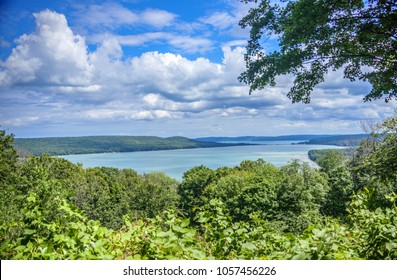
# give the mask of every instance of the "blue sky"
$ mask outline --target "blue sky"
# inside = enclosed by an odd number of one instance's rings
[[[168,136],[180,135],[190,137],[217,136],[345,133],[361,133],[359,121],[368,119],[378,121],[393,114],[396,102],[385,103],[381,100],[364,104],[362,97],[370,91],[370,85],[362,82],[353,83],[343,78],[343,71],[330,72],[323,83],[313,91],[311,104],[292,104],[286,96],[292,82],[291,75],[277,78],[277,85],[249,95],[247,86],[238,82],[237,77],[245,68],[244,49],[249,33],[238,26],[238,22],[251,7],[236,0],[177,0],[167,1],[139,0],[105,1],[96,0],[82,1],[72,0],[58,1],[2,0],[0,6],[0,127],[19,137],[72,136],[85,135],[145,135]],[[274,49],[277,45],[276,40],[267,40],[263,47],[265,52]]]

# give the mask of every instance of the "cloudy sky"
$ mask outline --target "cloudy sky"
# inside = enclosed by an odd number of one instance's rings
[[[238,22],[247,12],[250,7],[236,0],[126,0],[114,1],[90,0],[86,1],[72,0],[60,1],[2,0],[0,6],[0,126],[17,137],[69,136],[90,135],[145,135],[168,136],[180,135],[189,137],[218,136],[350,133],[360,133],[359,120],[368,119],[379,120],[391,115],[396,107],[396,102],[385,103],[381,100],[364,104],[361,98],[370,91],[370,85],[362,82],[352,83],[344,79],[342,72],[330,72],[325,81],[314,90],[311,104],[292,104],[286,96],[292,80],[289,76],[278,77],[277,85],[249,95],[247,86],[238,82],[237,77],[245,70],[244,53],[249,31],[238,28]],[[264,51],[276,48],[276,41],[269,39],[264,46]]]

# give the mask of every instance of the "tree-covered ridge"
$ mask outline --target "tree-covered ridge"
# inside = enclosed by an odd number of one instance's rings
[[[197,141],[183,137],[174,137],[164,138],[152,136],[85,136],[81,137],[59,137],[37,138],[15,138],[15,148],[26,151],[36,156],[44,154],[53,155],[87,154],[92,153],[130,152],[141,151],[180,149],[219,147],[237,145],[235,144],[210,143]]]
[[[339,134],[337,135],[295,135],[273,136],[250,136],[228,137],[210,137],[196,138],[195,140],[202,142],[243,142],[245,141],[251,143],[262,141],[301,141],[296,144],[326,145],[345,146],[358,146],[362,140],[371,136],[367,134]]]
[[[246,161],[235,167],[224,167],[213,170],[201,165],[191,169],[185,173],[180,183],[161,173],[155,173],[140,175],[131,169],[97,168],[85,168],[61,158],[45,155],[17,161],[16,152],[12,144],[13,138],[2,131],[0,135],[1,176],[0,185],[0,259],[397,259],[397,133],[397,115],[379,124],[374,134],[379,136],[378,140],[367,139],[363,141],[349,159],[336,151],[332,151],[322,156],[318,161],[320,168],[313,168],[304,163],[294,161],[282,167],[276,167],[262,160]]]
[[[248,136],[226,137],[206,137],[196,138],[193,140],[208,142],[217,142],[234,141],[240,141],[238,142],[248,141],[252,142],[259,141],[303,141],[320,138],[335,136],[333,135],[283,135],[279,136]]]
[[[327,137],[318,138],[314,138],[307,141],[300,143],[302,144],[321,145],[325,145],[346,146],[350,146],[348,147],[358,146],[362,140],[371,137],[367,134],[354,134],[352,135],[339,135]]]

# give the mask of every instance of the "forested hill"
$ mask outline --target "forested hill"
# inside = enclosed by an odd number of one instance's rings
[[[83,154],[90,153],[130,152],[141,151],[180,149],[197,148],[220,147],[244,144],[230,144],[210,142],[201,142],[183,137],[175,137],[163,138],[151,136],[85,136],[83,137],[59,137],[37,138],[16,138],[14,144],[16,149],[26,151],[31,154],[37,156],[42,154],[55,155]]]
[[[242,142],[246,141],[251,143],[257,141],[302,141],[297,144],[329,145],[342,146],[355,146],[359,145],[360,141],[368,137],[368,134],[356,134],[344,135],[337,134],[333,135],[295,135],[273,136],[251,136],[229,137],[211,137],[199,138],[193,139],[202,142]]]
[[[336,135],[283,135],[281,136],[249,136],[227,137],[207,137],[197,138],[193,139],[202,142],[237,142],[237,141],[241,142],[245,141],[249,142],[260,141],[307,141],[313,139],[324,138],[334,136]]]
[[[324,137],[311,139],[305,142],[301,142],[300,144],[305,144],[322,145],[326,145],[347,146],[357,146],[361,143],[359,142],[364,139],[370,137],[366,134],[355,134],[351,135],[337,135],[328,137]]]

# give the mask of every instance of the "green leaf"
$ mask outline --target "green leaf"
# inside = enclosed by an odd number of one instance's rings
[[[385,246],[388,251],[393,252],[396,250],[397,250],[397,243],[389,242],[390,243],[386,243]]]
[[[182,220],[182,222],[180,226],[184,228],[185,227],[187,227],[190,223],[190,219],[187,218],[187,219]]]
[[[246,249],[252,251],[257,249],[256,245],[252,243],[244,243],[242,246],[243,249]]]
[[[32,235],[37,232],[35,231],[37,230],[31,229],[25,229],[24,232],[25,235]]]

